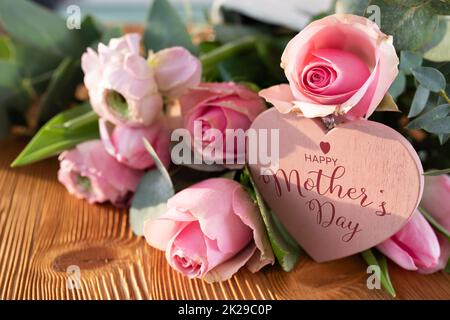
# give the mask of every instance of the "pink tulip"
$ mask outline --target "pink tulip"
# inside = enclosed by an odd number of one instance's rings
[[[226,162],[226,158],[242,158],[245,153],[245,147],[236,147],[232,154],[226,154],[226,138],[224,134],[227,129],[238,129],[247,130],[255,118],[266,109],[263,101],[256,93],[244,86],[229,82],[231,83],[202,83],[197,87],[192,89],[180,99],[181,109],[184,125],[196,140],[195,123],[200,124],[201,143],[197,146],[201,148],[196,151],[202,154],[203,158],[212,161],[216,161],[221,164]],[[216,157],[203,153],[203,147],[207,146],[214,146],[218,141],[211,133],[210,129],[216,129],[221,133],[223,144],[223,154]]]
[[[441,253],[438,240],[434,231],[430,225],[417,209],[406,225],[402,229],[389,239],[376,246],[381,252],[403,268],[409,270],[416,270],[423,273],[427,273],[431,270],[435,270],[439,263],[439,258]]]
[[[173,47],[156,52],[158,53],[150,53],[149,62],[154,71],[156,80],[160,91],[166,96],[173,97],[178,97],[185,93],[190,88],[197,86],[200,82],[202,74],[202,66],[198,58],[192,55],[189,51],[182,47]]]
[[[108,201],[117,206],[126,206],[142,177],[142,172],[137,170],[131,169],[126,166],[119,163],[104,150],[101,140],[92,140],[80,144],[74,149],[64,152],[59,156],[60,164],[60,168],[58,174],[58,179],[67,189],[69,193],[81,199],[85,199],[90,203],[100,203]]]
[[[210,282],[227,280],[245,264],[254,273],[267,264],[273,264],[274,259],[264,227],[257,208],[247,193],[240,184],[232,180],[221,178],[205,180],[179,192],[168,201],[166,213],[156,219],[150,219],[145,222],[144,229],[145,238],[150,245],[166,252],[166,257],[170,265],[181,273],[191,278],[201,278]]]
[[[313,22],[305,28],[289,42],[281,58],[281,63],[289,83],[275,86],[261,91],[260,95],[275,106],[280,112],[285,113],[292,111],[300,112],[306,117],[323,117],[331,114],[344,115],[350,119],[370,116],[381,101],[398,73],[397,65],[399,61],[392,43],[392,37],[384,34],[375,23],[363,17],[346,14],[335,14]]]
[[[105,148],[110,155],[116,158],[117,161],[124,164],[129,167],[136,169],[148,169],[154,167],[154,161],[145,147],[143,141],[144,137],[150,143],[165,166],[168,167],[170,163],[169,144],[170,146],[169,132],[165,124],[161,119],[157,121],[149,127],[138,128],[134,128],[122,125],[116,126],[100,118],[99,123],[100,133]]]
[[[125,124],[131,126],[138,127],[150,125],[160,113],[163,103],[152,70],[145,59],[139,53],[140,34],[128,34],[120,38],[111,39],[108,46],[101,43],[98,46],[98,54],[89,47],[82,57],[82,68],[85,74],[84,82],[88,91],[92,107],[101,117],[117,125]]]
[[[425,176],[425,186],[423,195],[420,206],[438,222],[442,226],[448,231],[450,231],[450,176],[446,175],[442,175],[438,176]],[[437,233],[441,249],[441,253],[438,265],[433,269],[430,272],[438,271],[446,267],[450,257],[450,243],[448,239],[438,232]]]

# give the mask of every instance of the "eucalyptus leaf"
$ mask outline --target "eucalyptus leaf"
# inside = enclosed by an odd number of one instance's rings
[[[143,230],[144,222],[148,219],[155,219],[167,211],[167,200],[175,194],[174,187],[169,174],[149,142],[144,139],[143,143],[156,164],[156,168],[146,173],[141,180],[133,199],[130,211],[129,221],[132,231],[139,236],[143,235]]]
[[[424,87],[434,92],[438,92],[441,90],[445,90],[446,85],[446,81],[444,75],[438,70],[434,68],[430,67],[417,67],[412,69],[412,72],[417,81]]]
[[[377,5],[380,9],[381,16],[380,18],[382,31],[387,34],[393,36],[394,45],[397,50],[406,50],[415,51],[419,50],[431,39],[439,24],[438,17],[433,7],[429,5],[429,1],[422,0],[416,1],[392,0],[372,0],[369,5]]]
[[[284,271],[291,271],[299,260],[301,254],[301,250],[297,243],[295,242],[276,217],[267,207],[252,178],[247,168],[242,172],[241,182],[247,190],[249,189],[250,194],[255,200],[260,210],[261,216],[265,225],[273,251],[277,259]]]
[[[411,129],[419,129],[427,127],[433,126],[433,123],[447,116],[450,112],[450,106],[449,104],[445,104],[436,107],[420,116],[415,119],[409,123],[406,127],[406,128]]]
[[[430,93],[430,91],[426,88],[420,85],[419,85],[414,95],[411,106],[408,116],[410,118],[414,117],[421,113],[424,109],[428,100]]]
[[[357,15],[364,16],[365,13],[368,5],[369,4],[369,0],[337,0],[335,4],[335,7],[336,13],[349,13]]]
[[[423,129],[428,132],[436,134],[449,134],[450,132],[450,115],[446,117],[434,120],[432,123],[427,123],[422,126],[422,130]]]
[[[432,1],[430,4],[437,14],[444,15],[450,15],[450,4],[448,1],[444,0],[438,0],[436,1]]]
[[[388,91],[394,100],[404,92],[406,88],[406,77],[404,73],[400,70],[400,71],[394,81],[391,85]]]
[[[422,56],[416,53],[408,51],[403,51],[401,52],[400,63],[400,68],[405,74],[410,75],[413,68],[418,67],[422,65],[423,60]]]
[[[396,297],[396,293],[389,276],[387,263],[385,258],[384,257],[378,261],[378,260],[370,248],[366,250],[361,253],[361,254],[363,258],[369,266],[374,265],[378,266],[380,268],[381,278],[380,280],[382,285],[386,292],[392,296],[392,297]]]
[[[154,0],[150,10],[145,29],[143,39],[146,51],[151,50],[156,51],[170,47],[177,46],[181,46],[187,49],[194,54],[198,54],[198,48],[193,45],[191,38],[187,31],[185,26],[175,10],[167,0]]]
[[[426,52],[425,51],[424,57],[429,60],[439,62],[450,61],[450,17],[440,17],[439,23],[439,27],[436,33],[433,37],[432,43],[431,43],[425,48]]]
[[[82,142],[99,138],[98,122],[97,120],[87,123],[75,129],[68,128],[64,128],[63,124],[68,121],[84,115],[92,109],[89,105],[81,105],[83,106],[74,107],[55,116],[42,127],[18,156],[11,165],[13,167],[21,166],[36,162],[40,160],[54,156],[61,152],[72,148]]]

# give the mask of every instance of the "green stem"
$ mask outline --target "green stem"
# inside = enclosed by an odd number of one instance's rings
[[[450,99],[447,95],[445,91],[446,90],[440,90],[439,95],[446,100],[447,103],[450,104]]]
[[[450,241],[450,232],[434,219],[426,210],[421,207],[418,207],[418,209],[428,222],[439,232],[443,235]]]
[[[391,296],[395,298],[396,297],[396,293],[389,276],[386,259],[385,260],[384,256],[380,263],[373,253],[371,249],[364,250],[361,254],[363,258],[369,266],[372,265],[376,265],[380,267],[381,275],[380,274],[381,279],[380,280],[383,287]]]
[[[208,69],[236,54],[246,50],[250,49],[256,45],[257,38],[254,36],[248,36],[241,39],[234,41],[228,43],[201,56],[200,59],[203,65],[203,69]]]

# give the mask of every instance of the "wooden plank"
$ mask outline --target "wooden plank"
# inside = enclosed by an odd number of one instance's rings
[[[277,267],[269,267],[256,274],[241,270],[235,277],[223,283],[209,284],[199,280],[189,280],[172,270],[165,261],[164,254],[148,246],[142,238],[134,237],[128,225],[127,212],[108,205],[90,205],[69,195],[56,179],[58,165],[56,158],[22,168],[10,169],[9,164],[25,144],[23,140],[16,139],[0,142],[1,157],[0,162],[0,299],[234,299],[389,299],[382,290],[368,290],[366,286],[366,267],[362,259],[356,256],[327,263],[318,264],[306,258],[291,273],[285,273]],[[392,278],[400,299],[450,299],[450,276],[441,272],[425,276],[403,270],[390,263]],[[81,289],[69,289],[67,285],[68,274],[65,270],[72,265],[78,265],[81,271]]]

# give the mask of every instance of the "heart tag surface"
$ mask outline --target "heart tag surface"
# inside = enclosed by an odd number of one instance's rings
[[[299,244],[316,262],[328,261],[348,256],[370,248],[389,238],[403,227],[419,204],[423,190],[423,169],[419,158],[413,148],[406,139],[394,130],[380,123],[364,120],[358,120],[340,124],[328,132],[320,119],[310,119],[291,114],[281,114],[273,107],[259,115],[252,124],[251,129],[279,129],[279,160],[278,167],[267,168],[259,163],[249,164],[251,173],[258,188],[269,207]]]

